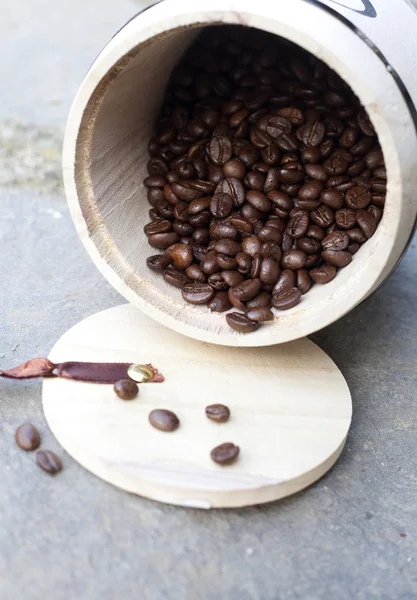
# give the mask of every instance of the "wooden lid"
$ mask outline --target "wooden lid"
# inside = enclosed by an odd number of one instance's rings
[[[204,508],[245,506],[276,500],[301,490],[320,478],[336,461],[343,448],[351,420],[351,398],[346,382],[337,367],[321,349],[306,338],[283,345],[258,348],[240,348],[220,347],[196,341],[169,330],[147,317],[130,305],[123,305],[94,315],[81,322],[63,335],[48,357],[55,362],[67,360],[153,363],[166,377],[165,383],[140,385],[139,398],[128,402],[118,399],[111,386],[56,379],[44,379],[43,404],[46,418],[57,439],[72,457],[97,476],[125,490],[167,503]],[[157,431],[148,423],[148,413],[155,408],[164,408],[175,412],[180,420],[180,427],[172,433]],[[240,447],[240,454],[235,464],[225,467],[215,464],[210,457],[211,448],[225,442],[232,442]],[[230,420],[222,424],[213,423],[205,416],[205,406],[214,403],[225,403],[231,410]]]

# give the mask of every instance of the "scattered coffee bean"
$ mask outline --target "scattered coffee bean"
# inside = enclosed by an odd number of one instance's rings
[[[237,460],[240,450],[240,448],[232,443],[224,443],[214,448],[211,452],[211,459],[216,463],[222,466],[226,466],[232,464]]]
[[[114,390],[116,394],[120,399],[125,400],[131,400],[137,397],[139,393],[139,388],[137,384],[133,381],[129,379],[123,379],[118,381],[114,385]]]
[[[62,470],[62,463],[60,459],[56,454],[51,451],[47,450],[39,450],[36,454],[36,462],[39,467],[48,473],[52,475],[57,473]]]
[[[222,404],[214,404],[206,407],[205,410],[206,415],[209,419],[218,423],[223,423],[229,420],[230,416],[230,409],[226,406]]]
[[[24,423],[18,427],[15,433],[15,438],[16,442],[21,449],[28,451],[32,451],[39,447],[41,440],[39,432],[36,427],[29,423]]]
[[[357,251],[374,233],[382,217],[387,187],[387,176],[383,155],[370,119],[354,94],[326,65],[299,48],[265,33],[246,31],[244,39],[235,35],[234,30],[213,28],[199,38],[173,73],[154,136],[149,143],[148,177],[144,180],[150,205],[150,221],[144,229],[150,245],[163,252],[147,259],[148,267],[182,292],[184,299],[192,304],[205,304],[214,312],[225,312],[233,306],[244,314],[233,313],[225,318],[232,328],[240,332],[254,331],[261,322],[273,319],[271,305],[281,311],[295,306],[314,283],[326,283],[335,277],[337,270],[349,264]]]
[[[163,409],[155,409],[149,413],[148,419],[150,424],[155,428],[161,431],[170,432],[176,430],[179,426],[180,422],[176,414],[169,410]]]

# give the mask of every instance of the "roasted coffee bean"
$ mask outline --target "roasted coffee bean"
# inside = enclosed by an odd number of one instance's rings
[[[287,163],[283,166],[278,169],[278,175],[280,182],[287,184],[295,184],[299,183],[304,179],[305,173],[302,164],[298,162],[293,161]]]
[[[203,245],[207,245],[210,241],[210,237],[208,228],[202,227],[197,227],[193,233],[192,236],[193,240],[198,244]]]
[[[174,221],[173,225],[173,229],[179,236],[183,237],[192,235],[193,232],[195,228],[188,223],[183,223],[180,221]]]
[[[301,155],[302,161],[305,163],[310,163],[314,164],[319,162],[321,160],[322,156],[320,150],[317,146],[308,146],[302,150]]]
[[[259,230],[258,235],[259,240],[263,243],[268,242],[272,242],[278,244],[282,242],[283,235],[280,230],[272,225],[266,225]]]
[[[245,199],[245,190],[241,181],[234,177],[229,177],[220,182],[216,187],[215,194],[222,193],[228,194],[232,198],[234,206],[239,207],[244,203]]]
[[[314,180],[324,183],[327,181],[329,177],[325,171],[322,165],[316,164],[305,164],[305,172],[307,176]]]
[[[150,424],[155,428],[161,431],[167,432],[171,432],[175,430],[179,427],[180,423],[179,419],[175,413],[169,410],[163,409],[155,409],[150,412],[148,418]]]
[[[347,233],[348,237],[351,242],[362,243],[366,241],[367,239],[366,235],[364,233],[360,227],[355,228],[347,231]]]
[[[250,190],[252,191],[247,192],[246,197],[247,202],[256,209],[261,212],[268,212],[272,209],[272,204],[265,194],[255,190]]]
[[[130,379],[121,379],[114,384],[114,391],[119,398],[123,400],[131,400],[137,397],[139,393],[139,388],[136,382],[135,382]]]
[[[173,213],[174,218],[178,221],[182,223],[187,223],[189,218],[188,207],[187,203],[182,202],[180,202],[174,206]]]
[[[319,197],[321,192],[323,188],[323,185],[320,181],[312,180],[302,185],[298,193],[298,197],[302,200],[315,200]]]
[[[310,213],[310,217],[314,224],[318,225],[320,227],[326,228],[330,226],[333,222],[335,218],[333,211],[325,204],[321,204],[318,208],[314,210]]]
[[[325,263],[332,265],[339,268],[347,266],[351,262],[352,258],[350,253],[346,251],[328,250],[323,251],[321,256]]]
[[[308,292],[312,284],[312,281],[309,275],[309,273],[307,269],[304,268],[302,269],[297,270],[296,275],[296,285],[302,295]]]
[[[313,268],[309,272],[310,278],[315,282],[319,284],[324,284],[329,282],[335,277],[336,273],[336,269],[334,266],[327,264],[323,264],[323,265]]]
[[[258,328],[258,323],[249,319],[245,315],[238,313],[232,313],[226,314],[226,319],[227,323],[231,328],[239,333],[250,333],[254,331]]]
[[[234,228],[230,222],[212,221],[209,230],[210,235],[212,240],[229,239],[236,240],[239,236],[238,230]]]
[[[244,185],[251,190],[259,191],[263,191],[266,179],[266,175],[258,171],[249,171],[246,175],[243,181]]]
[[[276,243],[272,242],[266,242],[262,244],[261,250],[261,254],[265,257],[270,257],[274,259],[277,263],[279,263],[281,259],[282,253],[280,246]]]
[[[250,300],[256,296],[260,292],[261,286],[261,282],[259,278],[256,278],[244,281],[233,288],[233,294],[236,299],[244,302]]]
[[[297,130],[297,136],[299,140],[303,142],[307,146],[311,146],[315,147],[320,145],[324,138],[325,134],[325,126],[320,121],[316,121],[302,126]]]
[[[185,202],[190,202],[194,200],[203,196],[203,192],[193,189],[190,185],[188,181],[180,181],[180,182],[172,184],[171,188],[176,197]]]
[[[240,252],[235,257],[237,265],[239,272],[243,274],[247,274],[250,273],[252,264],[252,256],[249,255],[244,252]]]
[[[175,243],[179,241],[179,237],[177,233],[174,232],[160,233],[153,234],[148,236],[148,241],[151,246],[158,249],[165,249]]]
[[[379,207],[372,205],[367,208],[367,209],[373,216],[378,224],[382,216],[382,211]]]
[[[314,254],[321,251],[321,246],[320,242],[316,240],[311,238],[304,237],[297,240],[297,249],[303,251],[308,254]]]
[[[244,278],[242,274],[237,271],[222,271],[222,276],[225,281],[230,287],[234,287],[238,285],[242,282]]]
[[[281,274],[278,280],[273,289],[273,293],[280,294],[285,290],[292,288],[296,286],[296,275],[293,270],[285,269]]]
[[[306,235],[306,237],[320,241],[325,237],[325,232],[322,228],[317,225],[313,224],[311,224],[308,229]]]
[[[357,222],[359,226],[362,230],[368,239],[373,236],[375,232],[377,223],[375,219],[372,214],[362,208],[361,210],[356,211],[356,216]]]
[[[240,251],[241,253],[242,248],[240,243],[230,239],[222,239],[215,242],[214,248],[216,252],[230,256],[235,257]]]
[[[280,274],[280,268],[277,262],[273,258],[269,257],[263,257],[261,265],[259,275],[261,282],[266,285],[270,285],[275,284]]]
[[[208,167],[208,180],[216,184],[217,186],[224,178],[224,174],[222,169],[219,165],[209,164]]]
[[[214,295],[214,291],[211,285],[202,283],[191,283],[183,286],[182,291],[182,295],[184,299],[189,303],[194,305],[207,304]]]
[[[188,245],[180,243],[176,243],[166,251],[170,256],[173,267],[179,270],[185,270],[193,261],[193,253],[192,248]]]
[[[191,282],[186,275],[180,272],[173,268],[167,268],[163,274],[164,280],[168,283],[180,289],[187,284]]]
[[[232,198],[229,194],[220,192],[213,195],[210,205],[210,209],[213,216],[220,218],[227,217],[231,213],[233,206],[233,202]]]
[[[231,309],[232,305],[230,302],[227,292],[221,291],[215,293],[215,294],[208,304],[208,308],[213,312],[225,312]]]
[[[234,215],[228,219],[229,223],[242,235],[250,235],[253,230],[253,224],[247,219],[241,215]]]
[[[188,205],[188,214],[191,215],[196,215],[202,212],[207,210],[210,206],[211,202],[211,197],[209,196],[205,197],[194,200]]]
[[[251,321],[260,322],[266,322],[274,320],[274,315],[270,308],[264,307],[256,307],[258,308],[253,308],[247,311],[246,315]]]
[[[224,136],[217,136],[212,138],[209,144],[208,149],[208,154],[213,163],[217,165],[224,165],[231,158],[232,154],[232,145],[230,139]]]
[[[40,444],[41,440],[39,432],[35,426],[29,423],[24,423],[18,427],[15,433],[15,438],[16,442],[20,448],[26,451],[32,451],[38,448]]]
[[[204,211],[195,215],[191,215],[188,220],[190,224],[194,227],[199,228],[206,228],[210,225],[211,217],[210,212],[208,211]]]
[[[217,423],[224,423],[228,421],[230,417],[230,409],[226,405],[220,404],[213,404],[205,407],[205,413],[208,418],[213,421]]]
[[[346,192],[345,199],[347,207],[355,210],[359,209],[363,209],[367,207],[370,203],[372,198],[371,194],[367,188],[363,186],[353,186]]]
[[[167,254],[160,255],[155,255],[148,257],[146,262],[149,269],[157,273],[162,274],[171,262],[171,257]]]
[[[296,215],[292,217],[288,224],[286,231],[287,234],[296,239],[304,237],[308,230],[310,220],[308,214],[303,211],[299,211]]]
[[[229,270],[237,268],[237,262],[235,258],[224,254],[218,254],[216,258],[216,261],[218,265],[221,269]]]
[[[200,267],[203,272],[207,275],[211,275],[212,274],[220,271],[220,268],[217,263],[217,253],[214,251],[210,251],[203,257],[200,263]]]
[[[204,283],[207,281],[207,277],[201,270],[200,266],[196,264],[191,265],[185,269],[185,273],[188,278],[192,281],[196,282],[197,283]]]
[[[223,443],[212,450],[210,455],[212,460],[217,464],[221,466],[225,466],[229,465],[233,463],[237,460],[240,450],[240,448],[232,443]]]
[[[269,293],[265,291],[261,291],[259,294],[252,299],[248,301],[247,300],[246,306],[248,310],[255,308],[268,307],[268,309],[271,305],[271,297]]]
[[[357,222],[356,212],[348,208],[344,208],[346,209],[341,209],[337,211],[335,215],[335,219],[337,226],[341,229],[345,230],[354,228]]]
[[[54,453],[48,450],[39,450],[36,454],[36,462],[39,467],[48,473],[52,475],[57,473],[62,470],[62,463],[59,457]]]
[[[349,245],[347,249],[350,254],[353,255],[359,250],[360,246],[360,244],[358,243],[353,243]]]
[[[236,178],[239,180],[243,180],[245,176],[246,172],[246,168],[244,164],[237,158],[233,158],[225,163],[223,166],[223,173],[226,178]]]
[[[321,193],[320,198],[321,202],[333,210],[337,210],[341,209],[344,205],[344,201],[343,196],[338,190],[334,189],[326,189]]]
[[[349,244],[349,235],[342,231],[334,231],[328,235],[322,240],[321,244],[324,250],[335,251],[342,251],[346,249]]]
[[[274,290],[272,294],[272,305],[279,310],[287,310],[297,305],[301,300],[302,295],[299,289],[295,287],[283,289],[279,292]]]
[[[253,257],[251,268],[250,275],[252,279],[259,278],[263,258],[261,254],[258,254]]]
[[[250,236],[243,239],[241,244],[243,253],[244,252],[252,257],[257,254],[261,253],[262,246],[261,242],[257,236]]]
[[[303,268],[306,262],[307,257],[306,253],[300,250],[290,250],[283,253],[281,261],[281,265],[283,269],[287,269],[296,270]]]
[[[228,285],[223,278],[221,272],[220,272],[212,274],[208,278],[208,282],[212,288],[216,291],[225,291],[227,290],[229,286]]]

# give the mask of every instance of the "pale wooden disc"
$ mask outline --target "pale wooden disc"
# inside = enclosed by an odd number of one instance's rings
[[[329,357],[307,338],[283,345],[258,348],[235,348],[216,346],[192,340],[165,328],[130,305],[124,305],[90,316],[64,334],[48,357],[55,362],[74,360],[82,361],[152,363],[166,376],[166,382],[158,384],[141,384],[139,398],[129,402],[119,400],[111,386],[56,379],[44,379],[43,404],[46,418],[53,432],[66,451],[95,475],[121,488],[156,500],[180,505],[205,508],[253,505],[278,499],[303,489],[318,479],[335,463],[343,448],[351,420],[351,397],[343,376]],[[148,414],[153,408],[166,408],[174,411],[182,423],[174,433],[160,432],[149,425]],[[210,450],[222,442],[233,442],[242,449],[238,460],[233,466],[221,467],[211,461]],[[205,418],[205,406],[214,403],[228,404],[232,417],[226,424],[216,424]]]

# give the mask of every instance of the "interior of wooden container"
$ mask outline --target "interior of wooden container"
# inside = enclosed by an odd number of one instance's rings
[[[180,290],[169,285],[159,276],[151,272],[146,265],[146,258],[155,252],[148,244],[142,227],[149,221],[148,212],[149,206],[143,180],[146,176],[146,164],[149,159],[147,147],[171,72],[183,54],[204,27],[197,25],[191,28],[174,30],[149,40],[131,52],[103,79],[90,103],[85,116],[87,127],[78,141],[78,149],[82,148],[82,169],[88,164],[88,173],[78,177],[88,189],[89,202],[80,201],[90,237],[101,255],[122,282],[128,298],[149,314],[171,326],[175,320],[179,332],[183,322],[196,337],[214,342],[219,335],[219,343],[258,345],[281,342],[296,338],[306,329],[306,320],[312,332],[316,329],[314,322],[318,314],[327,311],[326,320],[332,321],[332,301],[337,297],[337,317],[349,310],[366,295],[365,290],[355,290],[357,276],[367,268],[374,277],[385,267],[378,260],[378,246],[384,238],[384,222],[389,216],[389,201],[382,221],[375,235],[358,252],[349,266],[341,270],[333,281],[323,286],[315,285],[303,298],[300,304],[289,311],[277,312],[279,319],[248,336],[239,336],[228,328],[224,315],[209,312],[206,307],[194,307],[183,301]],[[358,300],[352,303],[353,296]]]

